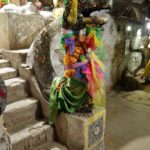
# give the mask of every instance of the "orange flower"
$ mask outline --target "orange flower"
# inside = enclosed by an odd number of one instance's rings
[[[82,49],[79,47],[75,47],[75,52],[79,54],[82,54]]]
[[[80,55],[79,54],[75,52],[74,55],[75,58],[78,59],[79,59]]]
[[[77,60],[74,56],[70,56],[69,59],[70,59],[70,63],[73,64],[77,62]]]
[[[64,58],[64,62],[65,66],[67,66],[71,65],[70,59],[68,55],[65,55]]]
[[[67,69],[65,72],[64,76],[67,78],[68,78],[75,75],[76,71],[75,69]]]

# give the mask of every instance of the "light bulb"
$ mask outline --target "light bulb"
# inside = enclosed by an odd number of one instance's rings
[[[133,30],[131,29],[133,28],[129,25],[130,26],[127,26],[126,30],[129,31]]]
[[[150,29],[150,22],[148,22],[146,26],[149,31]]]

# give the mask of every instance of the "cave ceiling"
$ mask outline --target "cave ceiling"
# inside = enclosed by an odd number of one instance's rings
[[[134,7],[136,8],[143,14],[147,17],[150,18],[150,0],[113,0],[113,7],[111,11],[112,15],[119,17],[120,17],[125,10],[126,8],[130,7]]]

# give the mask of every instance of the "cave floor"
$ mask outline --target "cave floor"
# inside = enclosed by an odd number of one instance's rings
[[[106,145],[106,150],[150,150],[150,85],[147,85],[143,91],[139,91],[125,92],[122,91],[118,92],[114,92],[116,91],[111,92],[108,98],[107,105],[107,113],[105,141]]]

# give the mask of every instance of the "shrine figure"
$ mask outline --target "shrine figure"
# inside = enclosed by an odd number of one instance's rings
[[[146,67],[147,64],[150,59],[150,48],[148,47],[149,43],[149,38],[150,37],[146,36],[145,37],[144,36],[142,40],[143,46],[143,48],[138,50],[132,50],[132,52],[140,52],[142,57],[141,63],[137,68],[134,73],[134,75],[141,69]]]
[[[103,43],[101,35],[102,30],[101,27],[103,25],[107,22],[107,18],[103,17],[96,17],[90,16],[91,12],[98,10],[105,9],[110,9],[112,5],[112,0],[94,0],[90,1],[86,0],[64,0],[65,10],[63,15],[62,32],[62,37],[61,41],[62,47],[65,53],[64,60],[63,59],[65,71],[63,77],[56,77],[53,81],[50,90],[50,98],[49,102],[50,114],[50,120],[54,123],[59,112],[63,111],[68,113],[81,112],[85,113],[92,112],[93,106],[98,106],[105,107],[105,101],[106,97],[104,79],[104,74],[105,68],[103,62],[96,56],[95,52],[103,50]]]

